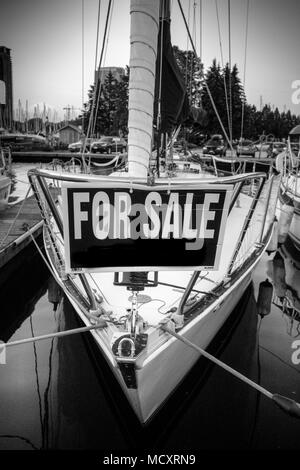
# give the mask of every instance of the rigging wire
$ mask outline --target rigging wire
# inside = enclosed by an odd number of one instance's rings
[[[229,139],[226,131],[223,124],[213,98],[205,77],[203,75],[203,82],[205,86],[209,96],[212,105],[222,130],[227,141],[233,153],[232,143]],[[186,28],[188,33],[191,44],[196,57],[198,57],[189,29],[185,16],[184,12],[182,8],[181,1],[177,0],[185,25]]]
[[[199,0],[199,61],[197,69],[199,70],[199,74],[201,77],[202,61],[202,0]],[[202,107],[201,87],[201,81],[200,81],[198,86],[197,101],[197,106]],[[196,37],[197,35],[197,25],[195,25],[196,29]]]
[[[163,55],[163,45],[164,35],[165,13],[165,3],[163,0],[161,3],[161,7],[160,15],[161,13],[160,22],[161,27],[160,32],[160,52],[159,75],[159,88],[158,93],[157,116],[157,159],[156,157],[157,172],[158,178],[160,174],[160,158],[161,136],[162,136],[161,129],[161,107],[162,85],[162,77]]]
[[[219,15],[218,0],[215,0],[216,13],[217,19],[218,29],[219,43],[220,47],[221,63],[223,71],[224,71],[224,60],[222,42],[220,24]],[[229,109],[228,96],[226,80],[225,74],[223,73],[224,92],[225,96],[225,100],[227,116],[228,125],[228,129],[230,129],[230,118]]]
[[[98,5],[97,25],[96,39],[96,43],[95,58],[94,66],[95,72],[97,67],[98,53],[98,48],[99,38],[100,20],[100,16],[101,4],[101,0],[99,0]]]
[[[232,86],[231,65],[231,9],[230,0],[228,0],[228,27],[229,55],[229,100],[230,120],[230,128],[229,126],[230,141],[232,144],[232,120],[233,122],[232,115]]]
[[[111,26],[113,13],[114,4],[114,0],[112,0],[111,14],[109,20],[108,30],[107,34],[107,38],[105,46],[104,54],[103,59],[103,64],[107,63],[106,62],[106,58],[108,46],[108,40],[110,33]]]
[[[101,87],[101,83],[99,79],[96,84],[96,79],[95,81],[93,95],[89,121],[88,126],[87,132],[87,136],[88,138],[91,134],[91,129],[95,128],[91,126],[94,125],[93,124],[96,101],[97,101],[97,105],[99,103],[99,99]],[[100,57],[99,61],[98,70],[100,70],[102,62],[104,52],[104,48],[106,40],[108,24],[111,8],[112,0],[109,0],[108,8],[107,12],[103,39]],[[82,158],[84,162],[84,166],[85,164],[84,158],[83,156],[85,151],[86,145],[86,141],[83,149]],[[96,92],[99,87],[99,93]],[[99,0],[100,4],[101,0]]]
[[[159,75],[159,84],[158,99],[158,103],[157,124],[157,129],[161,128],[160,127],[161,121],[161,106],[162,86],[162,75],[163,55],[163,49],[164,29],[165,18],[164,15],[165,13],[163,9],[161,12],[162,17],[161,18],[161,22],[160,43],[160,54]],[[164,8],[164,2],[162,2],[162,8]]]
[[[194,39],[195,48],[197,47],[196,40],[196,1],[194,0],[193,7],[193,16],[192,33],[193,41]],[[190,73],[190,103],[192,103],[192,82],[194,70],[194,58],[195,57],[191,56]]]
[[[96,98],[97,88],[96,77],[98,50],[99,33],[100,25],[100,18],[101,4],[101,0],[98,0],[98,8],[97,23],[96,44],[95,59],[95,63],[94,67],[95,67],[94,87],[92,99],[92,105],[91,103],[90,113],[87,132],[87,137],[90,137],[91,133],[91,129],[93,121],[94,111]],[[83,152],[84,154],[86,147],[86,145],[84,145]]]
[[[244,60],[244,65],[243,82],[243,86],[245,92],[246,74],[247,56],[248,36],[248,32],[249,12],[249,0],[247,0],[246,21],[245,43]],[[241,125],[241,140],[242,142],[244,127],[244,120],[245,100],[245,96],[243,97],[242,106]]]
[[[200,62],[202,62],[202,29],[203,13],[202,6],[203,8],[202,1],[203,0],[199,0],[199,54]]]
[[[189,53],[188,55],[189,43],[189,35],[187,35],[186,50],[186,58],[185,75],[185,84],[187,88],[188,86],[188,59]],[[190,25],[190,14],[191,4],[191,0],[189,0],[188,7],[188,28]]]
[[[114,0],[109,0],[108,10],[106,20],[103,40],[100,58],[98,69],[100,71],[101,66],[104,62],[104,59],[106,55],[108,37],[109,35],[111,21],[114,2]],[[95,84],[96,91],[98,87],[98,94],[96,93],[97,97],[96,106],[94,114],[94,119],[93,124],[92,135],[94,135],[95,131],[96,124],[98,111],[99,107],[102,84],[101,75],[99,80],[98,85]]]
[[[84,53],[84,0],[82,0],[82,134],[84,131],[84,64],[85,60]]]

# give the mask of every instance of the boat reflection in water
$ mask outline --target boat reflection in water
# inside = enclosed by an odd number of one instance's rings
[[[124,439],[121,432],[116,425],[114,413],[106,400],[105,389],[108,385],[97,373],[91,351],[86,343],[86,337],[80,334],[55,339],[51,363],[52,373],[49,394],[49,415],[47,435],[47,447],[55,449],[104,449],[116,442],[120,448],[125,448]],[[82,326],[78,322],[75,312],[67,299],[63,296],[56,312],[57,326],[57,331],[64,331]]]
[[[282,245],[273,259],[273,279],[275,290],[275,294],[273,299],[273,303],[282,310],[283,316],[286,323],[286,330],[289,336],[296,338],[300,336],[300,255],[298,260],[294,257],[291,256],[293,247],[288,239],[286,244]]]

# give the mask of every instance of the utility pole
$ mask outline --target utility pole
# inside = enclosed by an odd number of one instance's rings
[[[67,106],[62,109],[66,111],[66,118],[65,120],[67,124],[68,124],[68,123],[70,120],[71,115],[71,111],[72,107],[68,104]]]
[[[25,132],[28,133],[28,100],[26,100],[25,120]]]

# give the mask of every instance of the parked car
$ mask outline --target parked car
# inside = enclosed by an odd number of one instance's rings
[[[250,156],[254,157],[255,155],[256,148],[252,141],[250,140],[243,139],[243,140],[239,142],[236,148],[237,156],[241,155]]]
[[[71,152],[76,152],[78,153],[83,151],[84,144],[84,140],[81,140],[79,141],[68,145],[68,150]],[[95,139],[91,138],[87,138],[86,140],[85,149],[86,152],[90,152],[90,148],[92,143],[95,142]]]
[[[107,136],[103,137],[99,140],[91,145],[91,152],[94,153],[106,153],[110,154],[113,152],[118,152],[122,153],[126,151],[127,145],[126,141],[124,138],[116,137]]]
[[[224,156],[226,153],[226,146],[224,145],[224,141],[222,136],[220,135],[213,135],[206,143],[203,147],[203,154],[207,154]]]

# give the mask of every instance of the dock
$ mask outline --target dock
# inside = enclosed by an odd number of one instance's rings
[[[24,200],[10,206],[0,213],[0,269],[4,266],[24,249],[24,248],[32,242],[31,234],[36,239],[42,232],[42,226],[43,224],[40,212],[34,194]]]

